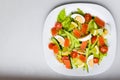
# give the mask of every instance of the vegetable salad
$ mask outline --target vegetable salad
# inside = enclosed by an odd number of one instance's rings
[[[64,66],[68,69],[73,69],[80,68],[89,72],[89,68],[93,68],[95,64],[99,66],[100,62],[102,61],[105,56],[107,56],[108,49],[108,45],[106,37],[108,33],[108,31],[105,26],[106,24],[102,19],[97,16],[93,16],[93,15],[89,13],[85,13],[80,9],[78,8],[77,10],[72,12],[68,15],[66,15],[66,13],[65,9],[62,9],[59,13],[57,17],[57,19],[54,25],[51,29],[51,33],[52,37],[51,36],[50,42],[48,45],[49,49],[52,50],[56,58],[60,63],[64,64]]]

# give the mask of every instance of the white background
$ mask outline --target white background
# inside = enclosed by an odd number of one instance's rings
[[[8,77],[6,76],[12,77],[16,77],[44,79],[67,79],[71,80],[82,79],[92,79],[90,80],[97,79],[116,79],[120,78],[120,73],[119,69],[120,65],[120,48],[119,50],[120,44],[119,42],[120,38],[120,8],[120,4],[119,0],[82,0],[84,1],[78,0],[31,0],[0,0],[0,76],[3,77],[3,76]],[[68,3],[72,3],[70,2],[80,2],[97,3],[104,6],[105,7],[111,12],[115,20],[117,29],[117,41],[118,39],[117,47],[116,56],[113,64],[109,70],[99,75],[87,77],[79,77],[67,76],[59,74],[51,70],[48,65],[47,65],[45,60],[41,41],[44,22],[47,16],[51,10],[58,6],[62,4]]]

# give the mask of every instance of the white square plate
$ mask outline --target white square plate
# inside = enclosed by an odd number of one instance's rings
[[[72,3],[74,4],[69,4],[63,5],[59,7],[58,7],[51,11],[47,17],[44,25],[43,36],[43,47],[46,60],[51,69],[52,69],[56,72],[66,75],[77,76],[86,76],[99,74],[104,72],[109,69],[113,62],[115,56],[116,48],[116,29],[114,20],[110,12],[105,8],[101,6],[96,4],[84,3]],[[70,70],[65,68],[63,64],[59,63],[56,59],[52,51],[50,50],[49,50],[48,46],[51,36],[51,32],[50,32],[52,27],[53,27],[55,22],[56,22],[57,17],[58,13],[64,8],[65,8],[67,14],[68,14],[72,11],[74,11],[78,8],[79,8],[85,12],[85,13],[89,13],[93,15],[97,16],[104,20],[104,21],[110,25],[110,36],[108,38],[108,42],[109,48],[107,57],[104,58],[102,62],[101,62],[99,66],[94,66],[94,69],[90,70],[89,73],[85,71],[84,71],[81,69],[76,69]]]

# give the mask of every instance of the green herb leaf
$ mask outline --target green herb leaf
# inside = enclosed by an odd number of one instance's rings
[[[66,18],[66,14],[65,9],[62,9],[58,15],[57,19],[59,23],[60,22],[63,22],[65,19]]]
[[[67,30],[69,29],[71,22],[71,18],[70,17],[66,17],[66,18],[62,23],[64,29]]]

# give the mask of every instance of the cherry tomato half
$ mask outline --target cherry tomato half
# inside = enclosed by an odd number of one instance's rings
[[[102,53],[107,53],[108,49],[108,46],[104,45],[102,46],[99,47],[99,48]]]
[[[74,29],[73,32],[74,36],[78,38],[80,38],[81,35],[79,30],[78,29]]]
[[[85,35],[83,34],[87,34],[88,24],[82,24],[82,27],[80,31],[81,33],[81,34]]]
[[[97,64],[98,62],[99,64],[99,59],[98,58],[94,58],[93,61],[93,62]]]
[[[60,22],[56,22],[55,25],[56,30],[58,30],[62,29],[62,24]]]
[[[57,31],[55,27],[54,26],[51,30],[52,36],[55,36],[57,33]]]
[[[78,55],[78,53],[74,51],[71,52],[71,57],[74,58],[76,58]]]
[[[54,48],[52,47],[56,45],[53,43],[49,43],[49,46],[48,44],[49,49],[53,49]]]
[[[79,58],[80,58],[81,61],[86,62],[86,56],[81,54]]]
[[[99,27],[102,28],[105,26],[105,22],[101,19],[99,17],[95,17],[95,19],[94,20]]]
[[[104,38],[101,36],[98,37],[99,46],[105,45]]]
[[[53,45],[53,50],[55,54],[58,54],[59,49],[57,45],[55,45],[54,47]]]
[[[85,50],[87,46],[87,41],[83,41],[80,47],[82,50]]]
[[[97,36],[92,36],[91,41],[92,44],[94,44],[95,40],[96,42]]]
[[[87,13],[86,13],[84,17],[85,18],[85,22],[88,23],[92,18],[91,14]]]
[[[70,43],[69,39],[67,38],[65,38],[64,47],[69,47]]]

